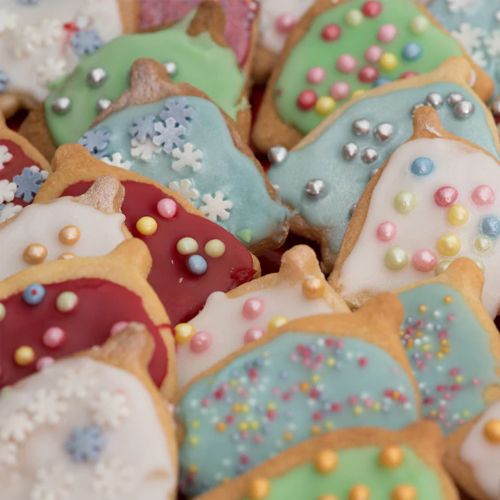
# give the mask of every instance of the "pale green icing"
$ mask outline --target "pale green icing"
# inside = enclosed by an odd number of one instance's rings
[[[402,341],[418,382],[421,393],[424,416],[437,422],[445,433],[450,433],[459,426],[483,412],[486,406],[483,395],[488,386],[500,383],[500,378],[496,373],[497,363],[491,351],[491,341],[488,333],[480,323],[461,294],[448,285],[438,284],[427,284],[403,292],[398,295],[405,309],[405,320],[402,326]]]
[[[352,0],[331,8],[316,18],[311,24],[304,36],[295,46],[287,59],[276,83],[275,104],[278,113],[282,120],[306,134],[318,125],[325,117],[314,110],[304,111],[298,108],[296,104],[297,96],[305,89],[314,90],[318,96],[329,96],[331,85],[342,80],[350,85],[351,93],[347,99],[338,100],[338,105],[345,104],[355,90],[368,90],[379,83],[364,83],[358,79],[359,70],[364,66],[370,65],[364,58],[365,51],[372,45],[378,45],[386,52],[394,54],[398,59],[399,63],[393,70],[384,71],[377,62],[373,65],[379,72],[379,77],[388,80],[396,80],[405,72],[409,71],[421,74],[434,70],[449,57],[462,55],[462,49],[454,39],[431,23],[423,33],[415,34],[410,27],[413,19],[423,14],[413,0],[380,0],[384,7],[381,14],[374,18],[366,18],[357,26],[349,26],[345,21],[346,16],[352,9],[361,9],[366,0]],[[355,57],[358,63],[357,69],[350,74],[343,74],[336,69],[337,58],[343,54],[349,54]],[[377,38],[378,27],[386,24],[394,24],[399,32],[398,36],[389,43],[380,42]],[[325,42],[321,36],[323,28],[329,24],[338,24],[342,30],[342,35],[337,41]],[[417,42],[422,50],[422,56],[416,60],[406,61],[401,53],[408,42]],[[306,79],[307,71],[314,67],[320,67],[326,70],[326,77],[321,83],[311,84]]]
[[[265,239],[275,237],[281,237],[286,230],[286,220],[288,216],[288,209],[271,198],[267,190],[264,178],[251,159],[235,147],[232,137],[220,110],[210,101],[194,96],[174,97],[148,105],[131,106],[111,115],[89,132],[108,129],[110,133],[107,148],[98,155],[110,157],[115,153],[120,153],[123,159],[131,162],[130,170],[151,178],[173,189],[178,189],[180,181],[188,181],[193,195],[190,201],[204,212],[206,204],[203,197],[207,194],[213,196],[217,192],[222,193],[224,200],[232,203],[232,207],[227,212],[228,218],[223,220],[223,213],[214,220],[249,246],[253,246]],[[190,166],[176,167],[175,148],[168,154],[159,147],[151,159],[144,159],[131,152],[133,138],[130,132],[132,125],[145,116],[153,114],[157,122],[166,122],[158,116],[164,112],[175,120],[183,121],[182,109],[187,110],[185,131],[177,146],[184,150],[188,144],[192,146],[194,151],[199,152],[199,168]],[[165,110],[165,106],[173,105],[174,111],[169,115]],[[147,141],[151,142],[149,135]]]
[[[324,474],[318,473],[312,463],[307,463],[292,469],[283,475],[270,480],[270,491],[265,500],[294,500],[317,499],[324,495],[333,495],[340,500],[349,498],[349,492],[356,485],[364,484],[370,491],[372,500],[389,500],[394,489],[399,485],[403,484],[413,486],[417,494],[416,498],[424,500],[441,500],[445,497],[439,479],[435,471],[421,460],[412,449],[406,446],[401,446],[404,454],[404,462],[396,468],[384,468],[379,464],[378,457],[382,449],[373,445],[336,451],[338,463],[333,472]],[[247,496],[244,500],[250,500]]]
[[[427,94],[438,92],[446,103],[439,109],[439,115],[445,129],[454,134],[477,144],[499,158],[493,131],[485,120],[485,115],[477,96],[455,83],[442,82],[398,91],[352,103],[319,137],[302,148],[289,152],[285,161],[272,167],[269,173],[270,181],[278,186],[281,198],[298,212],[310,226],[323,230],[333,254],[338,252],[349,220],[351,207],[359,200],[373,172],[381,166],[395,150],[412,136],[413,130],[411,111],[414,105],[425,102]],[[453,92],[458,92],[475,105],[475,113],[466,120],[458,119],[446,101],[446,97]],[[325,180],[326,188],[324,196],[315,199],[306,195],[304,188],[309,180],[319,178]],[[375,138],[373,131],[380,123],[390,123],[395,128],[392,137],[384,143]],[[371,133],[362,137],[356,137],[352,131],[353,121],[367,119],[371,125]],[[342,153],[343,146],[348,143],[355,143],[360,151],[352,161],[345,160]],[[360,157],[367,147],[375,148],[379,158],[371,164],[365,164]]]
[[[261,463],[287,448],[314,435],[341,428],[374,426],[398,429],[418,419],[418,410],[411,381],[401,367],[388,353],[373,345],[355,338],[341,338],[330,334],[285,333],[271,341],[233,359],[216,373],[193,384],[184,395],[177,408],[177,415],[185,430],[185,434],[180,454],[181,472],[181,488],[187,495],[195,495],[214,487],[226,478],[232,478]]]
[[[233,51],[229,48],[218,46],[206,32],[192,38],[185,32],[194,14],[190,14],[181,22],[168,29],[152,33],[125,35],[117,38],[105,45],[94,54],[82,58],[77,68],[56,86],[45,102],[45,117],[55,145],[76,142],[97,116],[96,104],[99,99],[104,98],[114,101],[128,88],[130,67],[134,61],[140,58],[152,58],[162,63],[173,61],[177,66],[177,71],[172,78],[177,82],[187,82],[201,89],[206,93],[234,119],[241,105],[240,96],[246,79],[239,68]],[[96,68],[104,68],[109,76],[99,88],[93,88],[87,84],[86,78],[90,70]],[[52,109],[52,105],[61,95],[71,98],[72,106],[69,112],[63,115],[57,115]]]

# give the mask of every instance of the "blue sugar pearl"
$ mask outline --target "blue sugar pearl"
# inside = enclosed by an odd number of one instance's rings
[[[40,304],[43,300],[45,296],[46,292],[44,287],[39,284],[32,284],[26,288],[23,292],[23,299],[26,304],[31,305],[36,305]]]
[[[94,425],[73,429],[70,436],[65,444],[65,449],[66,451],[74,462],[82,462],[93,463],[97,462],[106,445],[106,440],[100,427]]]
[[[424,157],[418,157],[412,164],[410,168],[411,172],[415,175],[420,176],[426,176],[432,173],[435,167],[434,162],[430,158]]]
[[[421,57],[423,51],[421,46],[418,43],[414,42],[410,42],[404,46],[402,53],[403,58],[408,61],[412,61],[417,59]]]
[[[381,77],[374,81],[373,86],[374,87],[378,87],[386,84],[392,82],[392,80],[388,78],[382,77]]]
[[[207,262],[203,256],[195,254],[190,256],[187,260],[187,266],[190,272],[196,275],[204,275],[207,270],[208,266]]]
[[[487,216],[482,219],[480,225],[480,229],[481,233],[495,239],[500,235],[500,219],[496,216]]]

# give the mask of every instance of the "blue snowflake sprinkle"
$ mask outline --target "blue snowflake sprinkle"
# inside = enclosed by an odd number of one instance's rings
[[[174,148],[179,147],[185,142],[185,136],[186,128],[178,123],[171,117],[162,122],[156,122],[154,125],[155,134],[152,140],[155,145],[161,146],[164,152],[170,154]]]
[[[92,54],[98,50],[103,44],[102,40],[99,35],[95,30],[82,30],[77,32],[72,36],[71,40],[71,44],[75,53],[80,57],[86,55]]]
[[[7,74],[4,70],[0,69],[0,92],[4,92],[6,90],[10,80],[8,75]]]
[[[82,138],[78,141],[80,145],[84,146],[91,154],[98,158],[100,158],[106,155],[106,151],[109,145],[109,141],[111,133],[108,127],[97,127],[86,132]]]
[[[15,197],[20,198],[27,203],[31,203],[38,192],[45,179],[43,173],[38,169],[33,169],[29,167],[25,167],[19,175],[14,176],[13,181],[17,186]]]
[[[85,427],[73,429],[70,436],[65,444],[65,450],[71,457],[74,462],[90,462],[95,463],[99,458],[106,445],[106,440],[100,427],[93,425]]]
[[[149,139],[153,138],[154,134],[154,124],[156,119],[155,115],[149,114],[135,119],[129,129],[129,133],[131,137],[136,138],[139,142],[144,143],[149,137]]]
[[[188,101],[184,96],[180,98],[171,98],[165,101],[164,102],[164,108],[159,115],[161,119],[165,121],[169,118],[173,118],[177,124],[181,125],[184,127],[188,128],[193,119],[194,113],[193,107],[189,106]]]

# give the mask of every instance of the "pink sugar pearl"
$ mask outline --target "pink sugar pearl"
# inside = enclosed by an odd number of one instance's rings
[[[472,199],[475,204],[479,206],[486,206],[490,205],[494,202],[496,198],[495,193],[491,187],[487,185],[478,185],[474,190],[472,194]]]
[[[244,318],[250,320],[255,319],[263,313],[264,309],[264,303],[261,299],[252,298],[247,300],[246,300],[243,306],[242,311]]]
[[[259,339],[264,335],[264,331],[261,329],[255,328],[253,328],[246,331],[244,336],[244,340],[245,344],[251,343]]]
[[[324,79],[326,75],[326,70],[320,67],[313,67],[308,71],[307,75],[307,79],[309,83],[316,84],[321,83]]]
[[[378,240],[383,242],[387,242],[393,240],[396,235],[397,230],[395,224],[387,221],[380,224],[377,229],[376,234]]]
[[[332,97],[336,100],[341,100],[345,99],[349,96],[350,92],[350,85],[346,82],[344,82],[340,81],[342,82],[337,82],[333,84],[330,88],[330,92]]]
[[[62,328],[56,327],[50,327],[44,332],[42,339],[43,344],[47,347],[53,349],[59,348],[65,343],[66,339],[66,332]]]
[[[434,195],[434,200],[437,205],[441,207],[446,207],[450,206],[455,203],[458,197],[458,191],[454,187],[448,186],[443,186],[436,191]]]
[[[53,364],[55,360],[51,357],[49,356],[45,356],[40,358],[39,358],[36,364],[36,368],[38,372],[44,369]]]
[[[413,266],[417,271],[424,272],[429,272],[431,271],[436,267],[437,259],[433,252],[427,249],[421,249],[416,252],[413,256],[412,261]]]
[[[355,70],[357,66],[357,62],[355,58],[351,55],[347,54],[342,54],[337,60],[336,66],[339,71],[343,73],[350,73]]]
[[[378,62],[381,57],[383,53],[383,49],[380,47],[376,45],[372,45],[372,46],[368,48],[365,52],[364,56],[367,62],[372,63],[372,64]]]
[[[176,215],[177,211],[177,203],[173,199],[167,198],[162,198],[157,204],[157,211],[160,216],[166,219],[171,219]]]
[[[397,28],[392,24],[386,24],[380,27],[378,32],[377,37],[380,41],[384,43],[388,43],[394,40],[397,36],[398,32]]]
[[[292,30],[296,23],[296,19],[292,14],[288,13],[284,13],[280,15],[275,19],[275,27],[278,32],[284,34],[288,34]]]
[[[201,353],[205,351],[210,347],[212,340],[211,336],[208,332],[204,331],[197,332],[191,339],[189,346],[191,351],[195,353]]]

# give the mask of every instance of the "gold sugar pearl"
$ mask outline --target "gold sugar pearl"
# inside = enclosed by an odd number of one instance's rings
[[[75,258],[75,255],[71,253],[63,253],[57,258],[60,260],[69,260]]]
[[[32,243],[24,250],[23,255],[23,259],[27,264],[34,265],[42,263],[47,257],[48,253],[47,249],[44,245],[36,243]]]
[[[15,350],[14,356],[14,360],[17,365],[22,366],[27,366],[33,363],[35,359],[35,352],[31,347],[27,346],[22,346]]]
[[[308,277],[303,281],[302,288],[303,293],[306,298],[311,299],[317,299],[322,297],[324,290],[324,282],[320,278],[314,277]]]
[[[351,500],[369,500],[371,496],[371,494],[370,490],[367,486],[360,484],[358,484],[351,488],[348,499]]]
[[[338,461],[338,456],[334,451],[325,449],[320,452],[316,457],[314,462],[316,470],[322,474],[326,474],[332,472],[337,467]]]
[[[400,484],[393,490],[391,496],[391,500],[416,500],[418,495],[417,496],[417,491],[415,487],[411,485],[405,484]]]
[[[260,500],[265,499],[269,495],[270,491],[270,484],[268,480],[263,478],[257,478],[252,480],[249,486],[248,491],[248,495],[251,500]]]
[[[500,444],[500,419],[491,419],[484,425],[483,432],[484,436],[490,443],[495,444]]]
[[[62,244],[67,245],[73,245],[77,243],[80,238],[81,234],[79,228],[73,225],[69,225],[61,229],[59,233],[59,240]]]
[[[395,468],[400,466],[403,462],[404,458],[404,454],[402,449],[398,446],[386,446],[379,454],[379,462],[383,467],[390,468]]]

